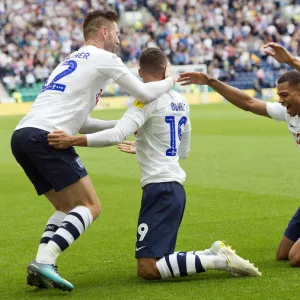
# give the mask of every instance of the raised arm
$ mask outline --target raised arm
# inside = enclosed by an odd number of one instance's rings
[[[243,91],[231,86],[211,77],[204,73],[198,72],[188,72],[180,74],[178,81],[182,85],[195,84],[204,85],[208,85],[221,95],[227,100],[234,105],[244,110],[249,111],[255,114],[267,117],[270,117],[267,111],[267,107],[266,102],[253,98]]]
[[[269,55],[271,56],[280,63],[285,63],[287,64],[298,71],[300,71],[300,60],[299,60],[294,56],[285,48],[279,44],[275,43],[272,42],[265,45],[264,46],[264,52]]]
[[[169,90],[173,88],[174,84],[172,77],[169,77],[163,80],[159,81],[146,83],[142,83],[136,76],[131,73],[127,73],[115,81],[121,87],[128,93],[140,101],[146,103],[154,100],[158,98],[169,91]]]
[[[169,77],[167,67],[164,78],[167,78],[160,81],[145,83],[141,82],[136,76],[132,74],[119,57],[114,54],[106,52],[100,51],[99,54],[99,58],[95,61],[96,67],[99,73],[100,74],[108,79],[110,78],[112,79],[129,94],[141,102],[147,103],[152,101],[158,98],[172,89],[175,83],[172,77]]]

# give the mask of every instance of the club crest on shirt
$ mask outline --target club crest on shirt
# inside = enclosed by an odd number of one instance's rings
[[[138,108],[142,108],[145,104],[144,103],[139,101],[140,100],[135,100],[133,104],[135,106]]]
[[[80,158],[78,156],[75,160],[79,167],[82,169],[84,168],[84,166]]]

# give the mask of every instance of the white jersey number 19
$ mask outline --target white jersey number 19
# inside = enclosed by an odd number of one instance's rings
[[[176,156],[177,152],[176,143],[176,131],[175,116],[166,116],[165,118],[165,122],[169,124],[170,124],[170,148],[166,150],[166,156]],[[179,140],[181,141],[182,137],[182,129],[181,127],[185,125],[187,121],[187,117],[183,116],[179,121],[177,127],[177,132]]]

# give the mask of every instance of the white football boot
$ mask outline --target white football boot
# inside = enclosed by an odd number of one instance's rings
[[[215,255],[225,258],[228,266],[227,271],[231,272],[232,275],[237,276],[261,276],[261,273],[253,264],[237,255],[235,251],[232,248],[221,241],[217,241],[212,244],[212,245],[210,249],[210,252]]]

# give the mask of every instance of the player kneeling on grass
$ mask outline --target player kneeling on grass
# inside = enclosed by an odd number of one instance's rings
[[[132,108],[129,108],[114,128],[97,133],[80,136],[70,136],[61,131],[56,131],[48,135],[49,144],[59,149],[63,149],[74,146],[104,147],[114,145],[122,142],[135,131],[137,140],[136,147],[137,155],[142,172],[141,185],[143,189],[142,203],[138,223],[136,250],[136,254],[138,270],[138,275],[146,279],[156,279],[191,275],[209,270],[217,270],[230,272],[235,275],[248,276],[257,276],[261,273],[248,261],[241,258],[232,250],[221,242],[216,241],[211,248],[203,251],[185,252],[174,252],[178,231],[184,211],[186,199],[183,183],[186,175],[179,164],[178,159],[187,157],[189,152],[191,127],[189,117],[189,107],[185,97],[174,91],[170,91],[155,101],[146,105],[136,100]],[[145,82],[153,82],[163,79],[167,66],[167,59],[165,53],[156,48],[150,48],[142,52],[139,62],[139,74]],[[135,147],[131,144],[118,146],[124,151],[124,147]]]
[[[145,279],[159,279],[188,276],[208,270],[217,270],[229,272],[236,276],[258,276],[262,274],[248,261],[246,261],[237,255],[234,250],[227,246],[221,241],[217,241],[212,244],[211,248],[200,251],[178,252],[174,252],[178,231],[184,211],[185,201],[185,192],[183,187],[179,182],[183,183],[184,179],[181,181],[173,170],[165,177],[161,177],[159,169],[151,176],[144,172],[141,183],[143,188],[142,202],[139,217],[136,246],[137,272],[139,276]],[[150,164],[146,165],[140,159],[143,147],[140,146],[141,142],[146,140],[147,134],[142,131],[137,134],[137,142],[131,141],[125,141],[117,146],[123,152],[134,154],[136,153],[142,170],[150,169]],[[176,166],[184,175],[184,171],[180,167],[177,159],[176,162],[170,165]],[[150,179],[149,184],[143,186],[143,179],[147,177]],[[158,161],[154,161],[151,167],[154,168]],[[168,182],[165,178],[172,178],[173,182]],[[144,149],[152,149],[147,144]],[[184,145],[180,143],[180,148]]]

